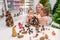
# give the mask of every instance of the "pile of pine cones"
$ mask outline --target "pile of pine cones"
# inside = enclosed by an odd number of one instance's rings
[[[13,19],[10,12],[8,10],[6,13],[6,26],[8,26],[9,27],[14,25]]]

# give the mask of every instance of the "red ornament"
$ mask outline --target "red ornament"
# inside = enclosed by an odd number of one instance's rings
[[[22,29],[23,28],[23,24],[21,24],[20,22],[18,23],[19,29]]]

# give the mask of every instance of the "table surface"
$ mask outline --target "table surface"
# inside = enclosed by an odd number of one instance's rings
[[[49,36],[49,40],[60,40],[60,29],[57,29],[50,26],[45,26],[45,28],[49,28],[51,30],[47,30],[40,32],[42,33],[37,33],[40,35],[38,37],[34,38],[32,37],[35,36],[36,32],[35,33],[35,28],[33,27],[31,25],[31,29],[32,27],[34,32],[32,33],[34,34],[29,35],[28,33],[23,36],[25,37],[21,38],[13,37],[11,36],[12,28],[13,27],[6,27],[5,24],[4,18],[0,20],[4,20],[0,22],[0,39],[3,40],[30,40],[30,36],[31,38],[31,40],[39,40],[40,37],[44,35],[42,34],[43,32]],[[16,21],[15,19],[15,25],[17,26],[16,29],[17,33],[19,31],[18,24],[18,22],[25,23],[24,19],[25,21],[24,17],[20,16],[22,17],[17,18],[20,19]],[[55,31],[56,35],[54,36],[52,35],[52,31]]]

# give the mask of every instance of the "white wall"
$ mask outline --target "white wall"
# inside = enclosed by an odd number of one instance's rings
[[[2,15],[2,3],[0,1],[0,15]]]
[[[0,0],[0,15],[2,15],[2,4],[3,0]]]
[[[38,4],[39,0],[34,0],[34,7],[33,5],[34,12],[36,9],[36,5]],[[51,8],[52,10],[54,5],[56,1],[56,0],[50,0]],[[0,16],[2,12],[1,13],[2,3],[0,3]],[[3,0],[0,0],[0,2],[3,2]],[[8,8],[7,7],[7,9],[8,9]]]

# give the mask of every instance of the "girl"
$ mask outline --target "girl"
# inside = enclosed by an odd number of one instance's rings
[[[28,11],[27,22],[30,22],[31,18],[32,19],[34,12],[31,7],[30,7]]]

